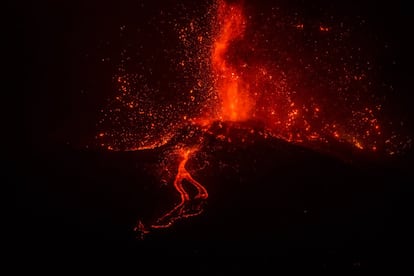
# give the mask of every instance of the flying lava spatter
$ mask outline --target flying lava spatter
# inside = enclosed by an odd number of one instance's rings
[[[130,58],[125,58],[127,51],[122,52],[122,59],[115,80],[119,93],[111,103],[108,110],[102,110],[104,116],[100,123],[101,131],[96,135],[100,145],[109,150],[149,150],[166,146],[170,148],[166,153],[178,156],[176,168],[168,170],[177,171],[173,184],[181,199],[170,211],[146,225],[139,221],[135,229],[140,235],[148,233],[149,229],[166,228],[178,220],[200,214],[208,195],[206,188],[193,178],[186,165],[193,155],[203,150],[203,133],[211,133],[219,139],[232,139],[214,132],[213,124],[254,122],[264,127],[261,133],[265,138],[275,138],[301,144],[315,149],[328,148],[333,142],[352,145],[356,150],[395,154],[398,147],[394,133],[387,129],[387,122],[379,119],[382,109],[381,102],[370,100],[370,90],[373,86],[370,77],[370,61],[348,55],[350,50],[343,45],[344,31],[333,32],[334,27],[319,24],[311,30],[319,40],[311,45],[302,42],[306,25],[298,18],[277,22],[271,28],[264,23],[263,28],[252,32],[251,16],[246,16],[242,3],[229,3],[223,0],[218,0],[212,4],[204,15],[197,20],[189,19],[186,24],[173,23],[184,54],[171,55],[175,70],[183,72],[185,84],[170,85],[171,94],[161,99],[156,95],[166,95],[151,87],[144,72],[133,73],[128,70]],[[184,181],[197,191],[192,196],[185,188]],[[281,15],[278,9],[272,9],[271,21]],[[249,128],[248,124],[237,126]],[[265,38],[270,33],[271,39]]]
[[[220,120],[227,121],[242,121],[250,119],[252,114],[253,104],[249,91],[235,68],[227,62],[226,55],[230,44],[236,39],[242,37],[245,30],[246,21],[241,7],[236,5],[228,5],[223,2],[218,5],[217,17],[219,29],[216,39],[214,40],[212,54],[212,63],[214,72],[216,75],[216,85],[215,89],[219,95],[219,98],[221,103]]]

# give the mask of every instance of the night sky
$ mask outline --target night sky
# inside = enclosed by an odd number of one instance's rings
[[[16,186],[14,225],[16,259],[19,268],[30,264],[32,271],[51,271],[52,263],[62,269],[79,269],[85,264],[97,270],[112,266],[135,273],[185,271],[196,271],[214,275],[223,272],[279,273],[283,271],[373,272],[388,269],[394,273],[409,267],[410,213],[409,185],[413,182],[413,153],[412,148],[413,124],[411,11],[403,1],[384,2],[364,1],[243,1],[254,28],[246,30],[253,43],[236,42],[226,58],[233,59],[231,66],[242,68],[244,63],[266,61],[268,66],[280,63],[279,69],[294,76],[285,80],[310,90],[329,89],[329,75],[325,78],[321,71],[300,71],[301,63],[284,63],[296,49],[306,59],[310,41],[324,41],[324,35],[317,32],[322,27],[347,25],[351,31],[350,48],[363,47],[357,59],[344,56],[344,63],[322,63],[318,68],[345,68],[353,60],[360,62],[369,60],[374,68],[369,80],[376,84],[369,95],[375,103],[381,101],[384,107],[377,119],[385,124],[384,134],[395,135],[396,153],[360,151],[351,142],[320,144],[289,142],[284,132],[269,140],[256,133],[262,126],[246,124],[239,128],[227,123],[219,130],[214,123],[211,131],[227,131],[228,138],[243,137],[243,144],[229,143],[203,133],[203,147],[187,167],[195,178],[207,188],[209,196],[201,215],[178,221],[170,228],[151,231],[142,241],[133,230],[138,220],[153,221],[177,202],[178,195],[171,185],[173,178],[164,177],[160,168],[172,160],[164,158],[166,149],[162,147],[141,151],[122,151],[130,146],[130,142],[121,143],[127,133],[136,131],[122,123],[116,125],[108,113],[119,90],[116,77],[133,71],[145,76],[145,84],[149,87],[145,102],[164,107],[175,101],[181,113],[186,97],[170,91],[190,90],[197,80],[193,63],[186,72],[177,70],[178,63],[197,51],[184,51],[171,26],[195,17],[201,22],[208,5],[184,1],[146,1],[138,0],[109,3],[97,1],[47,1],[20,3],[11,8],[16,29],[10,39],[16,43],[11,92],[15,93],[18,104],[9,106],[15,118],[23,117],[23,122],[9,122],[16,146],[11,152],[13,168],[7,181]],[[129,113],[124,118],[137,124],[137,138],[143,133],[157,134],[167,128],[162,124],[178,114],[174,109],[151,132],[144,129],[145,120],[131,119]],[[337,102],[337,97],[319,92],[313,96],[325,108]],[[288,25],[296,26],[283,43],[273,36],[272,28],[289,30]],[[282,48],[279,59],[265,59],[274,52],[266,52],[267,41]],[[263,18],[272,14],[272,7],[285,16],[269,27]],[[170,144],[188,142],[179,139],[189,129],[176,124],[177,134]],[[184,105],[190,117],[199,109],[197,104]],[[112,138],[101,145],[98,133],[112,133]],[[349,84],[351,103],[357,105],[364,97],[357,98]],[[207,101],[201,88],[195,92],[199,103]],[[108,145],[119,147],[120,151],[108,150]],[[260,48],[254,55],[248,53],[253,47]],[[295,35],[304,23],[303,35]],[[138,80],[130,88],[142,86]],[[109,120],[101,124],[103,116]],[[287,33],[274,31],[279,36]]]

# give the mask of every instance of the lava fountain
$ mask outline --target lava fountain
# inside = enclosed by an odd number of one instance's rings
[[[215,89],[219,95],[221,106],[220,115],[219,119],[226,121],[244,121],[251,118],[253,107],[253,103],[246,86],[239,74],[236,68],[229,64],[226,57],[229,47],[234,40],[241,39],[245,30],[246,22],[241,5],[231,5],[221,1],[218,6],[217,14],[218,32],[214,40],[211,60],[213,66],[213,70],[216,77]]]
[[[101,110],[104,115],[99,125],[101,130],[96,137],[102,147],[109,150],[149,150],[167,147],[166,155],[178,156],[174,168],[166,168],[176,173],[172,183],[180,198],[177,204],[152,222],[146,223],[139,221],[135,229],[140,236],[154,229],[171,227],[177,220],[201,214],[208,195],[206,188],[193,177],[187,166],[189,160],[199,152],[205,151],[204,142],[206,133],[222,140],[232,138],[216,131],[222,124],[235,123],[234,127],[245,128],[250,132],[251,125],[242,122],[254,122],[263,128],[261,135],[267,139],[281,139],[294,143],[299,143],[314,149],[329,148],[332,143],[340,143],[350,145],[357,150],[395,155],[401,145],[394,133],[386,128],[388,121],[379,119],[383,106],[380,102],[371,100],[372,81],[369,68],[365,70],[360,64],[371,64],[361,55],[357,63],[342,40],[344,36],[342,31],[334,32],[332,28],[319,24],[312,31],[321,42],[317,48],[303,43],[304,23],[297,19],[277,23],[281,30],[274,30],[268,26],[261,30],[251,32],[250,17],[246,17],[243,4],[218,0],[198,22],[192,19],[182,27],[178,27],[178,37],[185,50],[185,58],[172,57],[178,69],[183,71],[187,82],[190,78],[195,82],[183,90],[180,84],[174,89],[181,92],[171,102],[158,100],[155,95],[157,91],[149,86],[144,73],[129,73],[125,50],[115,81],[119,92],[107,110]],[[268,34],[274,39],[267,50],[262,42]],[[192,196],[187,190],[188,184],[196,191]]]

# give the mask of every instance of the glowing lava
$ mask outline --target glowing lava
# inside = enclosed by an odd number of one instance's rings
[[[127,70],[130,60],[125,51],[122,52],[122,61],[115,80],[119,93],[108,110],[99,124],[104,128],[96,137],[103,148],[110,150],[148,150],[158,148],[173,147],[166,155],[179,155],[178,163],[163,169],[174,172],[173,186],[180,195],[180,201],[169,211],[153,222],[145,223],[152,229],[169,227],[178,220],[200,214],[208,194],[206,189],[192,177],[186,166],[190,158],[198,152],[204,152],[202,135],[208,133],[222,141],[233,141],[224,133],[214,133],[217,122],[237,122],[252,121],[259,122],[263,129],[260,133],[264,138],[277,138],[296,143],[302,143],[314,149],[329,148],[333,144],[342,143],[352,145],[354,149],[375,152],[382,151],[392,155],[396,152],[395,134],[388,132],[378,115],[382,110],[382,104],[370,102],[372,82],[369,78],[369,69],[364,70],[362,64],[371,65],[362,55],[355,57],[341,40],[349,35],[334,32],[335,28],[318,24],[311,37],[320,37],[319,43],[313,39],[310,47],[304,41],[305,24],[298,19],[273,23],[280,17],[273,14],[264,29],[270,37],[280,40],[264,41],[275,49],[267,51],[263,45],[265,35],[259,32],[247,32],[248,24],[242,4],[218,0],[198,23],[192,19],[183,27],[173,22],[186,55],[173,60],[184,75],[185,81],[194,80],[194,86],[180,85],[168,88],[173,91],[165,97],[166,93],[157,94],[161,89],[150,88],[145,73],[132,74]],[[135,229],[140,236],[149,233],[147,228],[140,220]],[[183,135],[181,131],[190,126],[197,129]],[[249,132],[254,130],[240,124],[236,127],[246,128]],[[191,195],[187,188],[195,190],[195,194]],[[196,142],[186,143],[196,136]],[[359,66],[353,66],[357,57]],[[243,51],[239,49],[240,44],[245,47]],[[177,96],[170,101],[171,95]]]
[[[173,209],[158,219],[155,224],[151,225],[152,228],[165,228],[170,226],[177,220],[183,218],[187,218],[193,216],[199,215],[202,211],[202,206],[204,202],[208,197],[208,193],[206,189],[198,182],[192,177],[185,167],[190,155],[196,151],[196,149],[181,149],[180,154],[181,160],[178,167],[178,171],[174,181],[174,185],[175,189],[179,192],[181,200]],[[192,198],[184,187],[184,180],[193,185],[197,192]]]
[[[212,64],[217,79],[215,87],[221,101],[221,105],[220,120],[227,121],[245,121],[251,117],[253,106],[252,100],[249,93],[246,89],[246,85],[240,77],[237,69],[229,64],[226,55],[230,45],[233,41],[242,37],[244,33],[246,24],[242,8],[240,5],[232,4],[228,4],[221,0],[218,6],[217,17],[219,29],[214,45],[212,53]]]
[[[216,120],[225,121],[244,121],[250,119],[252,114],[253,104],[248,91],[245,86],[236,69],[228,63],[226,55],[231,44],[235,40],[242,37],[245,27],[245,19],[241,5],[229,4],[223,1],[219,1],[217,11],[218,29],[216,37],[213,44],[211,59],[212,66],[215,77],[215,90],[219,95],[220,105],[218,118],[199,119],[195,118],[192,122],[204,122],[202,126],[206,127]],[[193,216],[198,215],[203,211],[202,206],[208,195],[207,190],[198,182],[192,177],[185,167],[190,155],[199,149],[196,148],[192,149],[180,149],[181,160],[178,167],[178,171],[174,181],[174,187],[179,192],[181,199],[179,203],[171,210],[157,220],[156,223],[151,225],[152,228],[165,228],[171,226],[176,220]],[[195,187],[197,192],[192,199],[182,184],[186,181]]]

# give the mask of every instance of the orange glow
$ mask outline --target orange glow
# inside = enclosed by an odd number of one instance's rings
[[[203,211],[202,206],[204,202],[208,197],[208,193],[206,189],[198,182],[192,177],[185,167],[186,164],[189,159],[190,155],[194,153],[198,149],[180,149],[179,152],[181,159],[178,168],[177,174],[174,181],[174,185],[175,189],[179,192],[181,200],[173,209],[158,219],[155,224],[151,225],[152,228],[165,228],[171,226],[176,220],[193,216],[199,215]],[[183,185],[184,180],[193,186],[197,190],[196,194],[191,198],[189,194],[185,189]]]
[[[363,150],[364,148],[359,141],[355,141],[354,144],[356,148]]]
[[[253,102],[246,88],[246,84],[241,80],[236,69],[232,65],[228,63],[228,59],[226,55],[232,42],[237,39],[243,36],[245,29],[245,18],[241,6],[228,4],[221,0],[218,5],[217,19],[218,23],[218,33],[213,45],[212,58],[212,63],[216,79],[216,88],[221,102],[220,119],[226,121],[244,121],[250,118],[253,106]]]
[[[329,30],[329,28],[328,27],[320,26],[319,29],[321,32],[328,32]]]
[[[353,89],[353,85],[370,81],[369,76],[351,68],[353,61],[344,56],[344,62],[330,63],[332,50],[322,51],[324,43],[314,43],[317,64],[306,58],[307,48],[290,43],[288,48],[278,49],[279,42],[286,39],[301,46],[302,40],[280,36],[265,42],[273,51],[263,51],[260,41],[270,34],[254,30],[247,30],[247,18],[240,1],[216,0],[206,18],[212,24],[206,24],[205,18],[191,21],[187,25],[173,24],[179,31],[179,40],[183,42],[185,55],[172,60],[189,79],[184,81],[193,85],[183,90],[180,84],[171,85],[172,92],[179,92],[177,98],[159,101],[157,95],[175,95],[152,86],[146,79],[145,72],[130,73],[127,64],[130,57],[126,55],[117,76],[113,79],[118,91],[110,109],[104,113],[100,125],[110,128],[100,129],[96,136],[100,146],[107,150],[133,151],[158,149],[169,162],[171,157],[177,157],[174,163],[162,164],[162,169],[168,173],[176,170],[175,178],[170,179],[180,198],[171,210],[149,222],[146,228],[140,220],[134,229],[142,238],[150,229],[171,227],[178,219],[199,215],[208,196],[207,190],[191,176],[186,167],[196,152],[209,154],[203,146],[204,135],[208,134],[220,141],[234,144],[250,142],[248,136],[232,137],[224,126],[239,127],[248,131],[247,124],[224,123],[224,121],[236,122],[251,121],[264,129],[262,133],[251,129],[250,134],[258,134],[265,138],[270,137],[317,148],[333,140],[351,145],[361,150],[383,152],[384,145],[396,143],[390,140],[382,141],[388,126],[378,119],[379,105],[374,109],[369,103],[361,109],[353,106],[360,101],[358,89]],[[312,31],[328,32],[333,30],[325,26],[310,24],[305,28],[304,23],[290,21],[279,26],[289,26],[288,32],[308,34],[312,26]],[[319,36],[322,42],[338,43],[328,34]],[[198,145],[191,147],[185,145],[189,141]],[[270,31],[278,24],[265,26]],[[394,148],[387,153],[393,156]],[[272,37],[279,32],[271,32]]]

